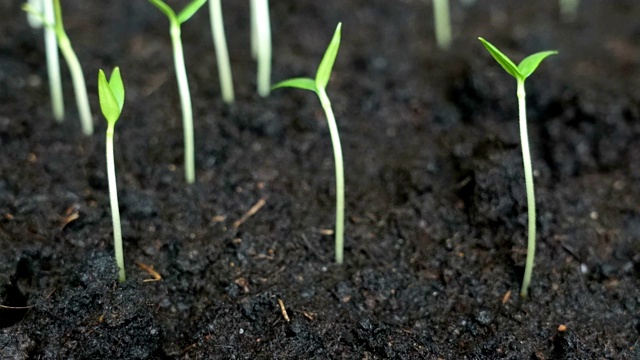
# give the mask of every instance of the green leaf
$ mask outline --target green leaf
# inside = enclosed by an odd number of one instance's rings
[[[115,123],[118,119],[120,115],[120,109],[117,101],[114,95],[103,71],[100,68],[98,78],[98,83],[99,99],[101,110],[103,114],[107,121],[111,124]]]
[[[164,1],[160,0],[148,0],[165,14],[170,20],[171,21],[177,21],[177,18],[175,13]]]
[[[123,82],[121,76],[119,67],[115,67],[110,78],[109,82],[109,86],[118,104],[121,113],[124,103],[125,95],[125,91]]]
[[[533,73],[544,59],[559,52],[555,51],[542,51],[544,52],[539,52],[531,55],[522,60],[518,65],[518,69],[524,80]]]
[[[477,38],[479,39],[488,51],[492,56],[509,74],[515,78],[524,80],[524,78],[516,65],[505,55],[489,42],[485,40],[481,37]]]
[[[272,90],[277,88],[290,87],[296,88],[313,91],[317,93],[318,89],[314,80],[309,78],[291,78],[293,79],[288,79],[280,82],[272,86]]]
[[[194,0],[191,2],[182,9],[177,16],[177,21],[181,24],[185,22],[191,18],[206,2],[208,0]]]
[[[327,86],[338,51],[340,45],[341,35],[341,27],[342,23],[339,23],[336,29],[333,37],[328,47],[318,68],[315,81],[317,88],[325,88]]]

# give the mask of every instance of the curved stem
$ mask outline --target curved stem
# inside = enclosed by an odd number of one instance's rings
[[[527,254],[524,277],[520,293],[521,297],[527,297],[533,271],[536,246],[536,212],[533,173],[528,138],[524,81],[519,79],[517,81],[517,93],[519,109],[519,121],[522,150],[525,178],[528,214],[528,239]]]
[[[117,193],[117,187],[114,162],[113,143],[114,123],[108,123],[108,126],[106,136],[106,149],[107,169],[109,188],[110,201],[112,217],[114,240],[114,246],[116,261],[119,271],[119,282],[125,282],[125,272],[123,250],[120,217]]]
[[[335,236],[335,255],[336,263],[342,264],[344,256],[344,225],[345,201],[344,170],[342,152],[340,140],[337,126],[331,106],[330,101],[324,89],[318,89],[318,95],[327,118],[334,154],[336,178],[336,213]]]

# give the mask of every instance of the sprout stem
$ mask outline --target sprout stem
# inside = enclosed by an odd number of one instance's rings
[[[526,108],[524,79],[517,79],[517,93],[519,109],[519,124],[524,168],[528,215],[528,246],[524,277],[520,293],[521,297],[528,297],[528,290],[531,280],[534,263],[536,244],[536,210],[533,173],[528,138]]]
[[[194,183],[195,179],[194,139],[193,119],[191,99],[190,94],[187,76],[181,39],[181,31],[179,23],[171,21],[170,31],[174,52],[174,61],[177,80],[178,84],[182,110],[183,126],[185,153],[184,152],[185,170],[185,177],[188,184]]]
[[[55,28],[58,39],[59,48],[69,67],[72,78],[82,129],[85,135],[93,135],[93,124],[82,67],[72,47],[69,39],[64,30],[60,4],[60,0],[54,0]]]
[[[121,228],[119,208],[117,193],[117,187],[114,162],[113,139],[115,121],[113,122],[108,122],[108,126],[106,134],[106,150],[107,168],[109,188],[113,228],[115,253],[116,261],[119,271],[119,282],[125,282],[125,272]]]
[[[449,0],[433,0],[434,14],[434,19],[436,39],[438,46],[442,49],[448,49],[450,45],[452,39],[450,17]]]
[[[577,10],[579,6],[579,0],[559,0],[560,12],[562,17],[565,22],[571,22],[575,20],[577,16]]]
[[[58,122],[62,122],[64,118],[64,106],[60,70],[58,51],[58,45],[55,30],[50,26],[44,26],[44,34],[49,84],[52,108],[54,119]],[[43,13],[46,23],[51,24],[55,24],[55,17],[52,0],[42,0],[43,6]]]
[[[265,97],[269,95],[271,88],[271,60],[272,56],[271,41],[271,31],[268,0],[252,0],[252,17],[253,21],[252,30],[252,35],[255,35],[255,42],[252,42],[256,52],[258,65],[257,78],[257,90],[260,96]]]
[[[216,55],[220,80],[221,90],[223,100],[227,103],[234,103],[234,92],[232,75],[229,58],[225,33],[221,4],[221,0],[210,0],[209,3],[211,22],[211,29],[214,42],[214,46],[216,50]]]
[[[336,214],[335,237],[335,251],[336,263],[343,264],[344,244],[344,223],[345,201],[344,170],[342,152],[338,130],[336,122],[329,99],[324,88],[318,88],[317,91],[322,106],[326,114],[334,153],[335,168],[336,176]]]

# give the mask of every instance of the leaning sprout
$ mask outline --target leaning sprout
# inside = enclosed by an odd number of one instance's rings
[[[482,38],[478,38],[492,56],[503,68],[508,73],[516,79],[517,83],[517,94],[519,109],[519,118],[520,134],[524,167],[528,214],[528,246],[524,277],[520,294],[523,297],[527,297],[533,269],[536,246],[536,213],[533,174],[528,138],[524,82],[537,68],[544,59],[551,55],[557,54],[557,51],[549,51],[539,52],[531,55],[522,60],[517,66],[505,55],[494,46]]]
[[[188,20],[205,4],[207,0],[194,0],[189,3],[177,14],[162,0],[148,0],[167,16],[170,22],[170,32],[173,48],[174,61],[182,108],[183,126],[185,150],[185,175],[187,183],[194,183],[195,177],[194,142],[193,120],[193,116],[191,100],[186,70],[183,50],[181,38],[181,24]]]
[[[98,80],[99,100],[102,112],[108,123],[106,135],[106,154],[109,189],[113,228],[115,257],[119,272],[119,282],[125,282],[125,272],[123,250],[120,217],[118,201],[113,149],[113,141],[114,127],[120,116],[123,107],[125,95],[125,91],[119,69],[117,66],[113,71],[110,79],[108,82],[103,71],[99,70]]]
[[[282,81],[273,86],[273,89],[284,87],[292,87],[312,91],[316,93],[319,98],[326,115],[330,132],[334,153],[336,177],[336,213],[335,236],[335,257],[338,264],[343,264],[344,242],[344,174],[342,153],[338,130],[330,101],[326,93],[326,89],[339,48],[341,36],[341,23],[339,23],[336,29],[333,37],[328,47],[318,68],[315,79],[305,78],[294,78]]]

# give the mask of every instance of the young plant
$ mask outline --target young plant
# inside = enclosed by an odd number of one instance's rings
[[[108,82],[103,70],[99,70],[98,81],[99,101],[102,112],[108,123],[106,135],[106,154],[109,189],[113,228],[115,257],[119,272],[119,281],[124,282],[126,278],[125,273],[121,230],[120,217],[117,193],[117,187],[114,162],[113,147],[113,141],[114,127],[121,114],[124,102],[125,95],[125,91],[119,68],[117,66],[113,71],[110,79]]]
[[[43,7],[45,14],[38,12],[28,4],[23,5],[23,9],[30,13],[39,15],[46,27],[53,28],[55,32],[60,50],[68,65],[72,78],[77,105],[82,128],[84,135],[93,135],[93,123],[82,67],[72,47],[63,25],[60,0],[53,0],[53,7],[54,19],[52,22],[48,13],[47,5],[48,0],[45,0]],[[52,96],[60,98],[52,99],[54,106],[54,117],[62,119],[63,115],[62,99],[61,90],[56,90],[52,90]],[[51,45],[47,45],[48,58],[53,57]],[[50,73],[55,73],[54,64],[48,69]],[[61,89],[60,85],[54,84],[57,89]]]
[[[342,153],[338,130],[330,101],[326,93],[326,89],[339,48],[341,37],[341,23],[339,23],[336,29],[333,37],[328,47],[318,68],[315,79],[307,78],[294,78],[282,81],[273,86],[273,89],[285,87],[290,87],[313,91],[317,94],[319,98],[326,115],[333,147],[335,164],[336,178],[336,213],[335,236],[335,259],[338,264],[342,264],[344,255],[344,174]]]
[[[533,269],[536,246],[536,214],[534,186],[532,167],[528,138],[525,96],[525,79],[533,73],[544,59],[551,55],[557,54],[557,51],[545,51],[536,53],[529,56],[522,60],[517,66],[505,55],[494,46],[482,38],[478,38],[495,60],[502,66],[505,71],[516,79],[517,83],[517,94],[519,110],[519,123],[525,178],[526,191],[528,214],[528,246],[524,277],[520,294],[523,297],[527,297]]]
[[[433,0],[434,18],[436,40],[438,45],[441,49],[449,49],[452,38],[451,29],[450,15],[449,0]]]
[[[269,95],[271,88],[271,64],[272,58],[271,35],[271,30],[268,0],[251,0],[250,6],[251,8],[251,39],[252,53],[253,57],[257,59],[258,66],[257,77],[257,90],[260,96],[265,97]]]
[[[185,64],[181,36],[181,24],[188,20],[204,5],[207,0],[194,0],[190,2],[177,14],[162,0],[148,0],[168,17],[170,24],[170,34],[172,42],[175,68],[179,90],[182,110],[183,126],[185,150],[185,175],[187,183],[194,183],[195,176],[194,141],[193,118],[192,106]]]
[[[221,3],[221,0],[210,0],[209,3],[211,30],[215,48],[221,87],[222,99],[227,103],[233,103],[234,99],[234,93],[233,82],[229,58],[225,33]]]

